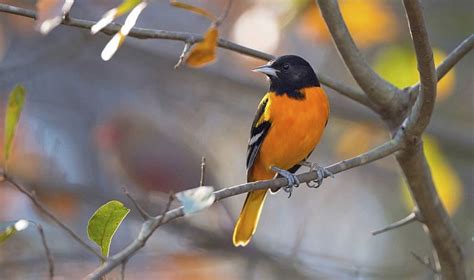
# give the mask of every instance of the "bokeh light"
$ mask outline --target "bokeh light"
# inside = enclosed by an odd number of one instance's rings
[[[232,38],[236,43],[265,52],[272,53],[277,49],[280,41],[280,31],[276,15],[264,7],[259,6],[255,6],[244,12],[239,18],[238,18],[233,27],[232,34]]]

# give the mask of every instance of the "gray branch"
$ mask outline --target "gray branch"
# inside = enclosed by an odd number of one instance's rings
[[[100,279],[133,255],[145,245],[148,239],[160,225],[165,224],[184,215],[183,208],[179,207],[166,212],[160,216],[149,219],[143,223],[137,238],[121,251],[108,259],[99,267],[87,276],[87,279]],[[393,139],[371,150],[356,157],[336,163],[325,168],[331,173],[335,174],[360,166],[364,165],[392,154],[404,147],[404,133],[401,129]],[[288,180],[285,178],[278,179],[252,182],[225,188],[219,190],[214,193],[217,201],[252,191],[273,188],[281,188],[288,185]],[[314,171],[309,172],[297,175],[300,183],[310,182],[318,178],[318,174]]]
[[[8,175],[4,174],[4,180],[10,183],[22,193],[26,195],[41,212],[47,216],[62,229],[67,233],[76,241],[83,247],[90,252],[98,257],[99,259],[104,260],[104,257],[96,251],[96,250],[80,237],[54,214],[43,205],[37,198],[33,192],[28,190]]]
[[[439,259],[443,279],[466,279],[466,273],[462,251],[454,226],[440,200],[435,188],[431,173],[423,149],[423,145],[420,139],[421,135],[430,121],[436,97],[436,90],[437,78],[433,59],[433,55],[426,28],[421,3],[417,0],[404,0],[404,4],[416,54],[420,81],[419,93],[410,113],[404,124],[408,138],[408,145],[404,150],[397,154],[397,159],[405,176],[414,199],[428,229],[430,237]]]
[[[454,49],[436,69],[437,79],[439,81],[459,62],[462,58],[474,48],[474,34],[472,34],[469,36]],[[410,88],[410,93],[416,96],[419,91],[420,87],[420,82]]]
[[[463,255],[453,224],[442,205],[436,192],[420,138],[430,120],[436,96],[436,83],[465,55],[473,48],[474,40],[472,34],[447,56],[445,61],[435,71],[432,52],[423,18],[422,8],[418,0],[404,0],[405,7],[409,22],[416,53],[421,82],[405,91],[398,89],[383,79],[372,70],[355,44],[345,24],[336,0],[318,0],[324,18],[327,24],[340,54],[352,75],[364,92],[319,74],[322,83],[348,97],[378,112],[392,130],[397,131],[393,139],[370,151],[354,158],[336,163],[326,168],[334,174],[380,159],[396,152],[396,157],[404,173],[424,223],[428,227],[430,237],[439,259],[442,274],[445,279],[466,279]],[[87,277],[93,279],[98,279],[126,261],[145,245],[147,240],[159,226],[184,215],[181,207],[166,212],[160,216],[146,219],[137,238],[120,252],[109,258],[97,269]],[[199,34],[138,28],[133,28],[128,36],[140,39],[161,39],[182,41],[190,45],[200,41],[204,38]],[[272,180],[248,183],[223,189],[215,192],[217,201],[253,190],[287,186],[288,181],[283,178]],[[274,59],[272,55],[248,48],[223,39],[219,39],[218,46],[241,54],[265,60]],[[0,3],[0,11],[36,19],[35,11],[16,7]],[[85,29],[89,29],[96,22],[66,17],[61,24]],[[298,175],[299,182],[310,182],[318,177],[314,171]],[[101,31],[109,36],[119,31],[121,25],[112,23]],[[411,104],[408,96],[415,96],[416,100],[409,115],[406,110]],[[408,115],[401,130],[395,128]],[[26,195],[32,195],[27,190]]]
[[[203,35],[194,33],[151,29],[133,27],[127,36],[139,39],[156,39],[182,41],[190,45],[203,40]],[[361,90],[348,86],[341,82],[336,81],[321,73],[317,73],[321,83],[331,88],[337,92],[371,108],[373,107]],[[237,44],[220,38],[217,45],[221,48],[226,49],[248,56],[264,60],[271,60],[275,58],[274,56],[266,53],[243,46]],[[0,4],[0,12],[3,12],[36,19],[36,12],[33,10],[17,7],[5,4]],[[86,20],[78,19],[68,16],[62,22],[63,25],[75,27],[89,30],[97,22]],[[111,36],[119,31],[122,25],[116,23],[112,23],[100,31],[105,34]]]
[[[433,54],[428,35],[424,22],[421,4],[418,0],[404,0],[404,4],[408,19],[414,45],[420,79],[420,84],[418,96],[405,124],[408,134],[419,136],[424,130],[429,123],[434,106],[436,97],[437,81],[437,76],[434,63]]]
[[[374,236],[400,227],[404,226],[411,223],[415,221],[421,221],[421,219],[419,217],[419,213],[418,211],[414,211],[404,218],[389,225],[381,229],[373,231],[372,234]]]
[[[388,110],[398,109],[402,104],[399,98],[407,96],[401,92],[401,91],[378,75],[368,64],[360,51],[355,44],[349,31],[344,21],[340,11],[339,6],[336,0],[317,0],[323,17],[328,27],[337,48],[341,56],[347,67],[358,84],[366,93],[371,101],[379,107],[378,113]]]

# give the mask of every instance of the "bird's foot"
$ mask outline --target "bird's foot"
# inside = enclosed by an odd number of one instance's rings
[[[286,170],[278,168],[279,167],[272,166],[271,169],[276,172],[281,176],[287,179],[288,181],[288,185],[284,187],[283,186],[283,190],[289,194],[288,198],[291,197],[293,189],[298,187],[300,183],[299,179],[296,176],[296,175]]]
[[[312,171],[316,171],[318,177],[314,180],[309,182],[306,182],[306,185],[310,188],[316,188],[320,187],[324,179],[324,178],[329,177],[334,178],[334,174],[330,172],[330,171],[323,167],[320,167],[318,164],[306,161],[303,161],[299,163],[301,164],[299,165],[307,167]]]

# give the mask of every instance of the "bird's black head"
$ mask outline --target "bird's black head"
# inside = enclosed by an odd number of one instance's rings
[[[293,55],[286,55],[277,58],[264,65],[253,70],[254,71],[266,74],[270,80],[270,90],[276,93],[277,95],[286,94],[291,97],[296,98],[304,98],[304,95],[299,91],[302,89],[308,87],[320,86],[319,81],[314,71],[308,62],[299,56]]]

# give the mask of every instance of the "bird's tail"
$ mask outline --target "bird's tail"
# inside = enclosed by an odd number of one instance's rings
[[[255,233],[267,192],[267,190],[256,190],[258,191],[253,191],[248,194],[244,204],[240,215],[235,226],[233,234],[233,242],[234,246],[246,246],[250,241],[254,233]]]

